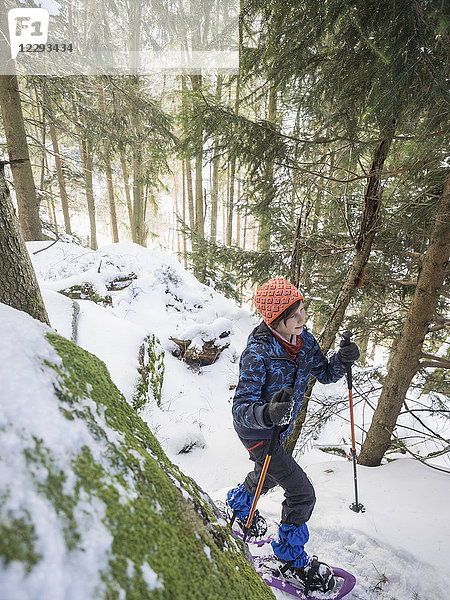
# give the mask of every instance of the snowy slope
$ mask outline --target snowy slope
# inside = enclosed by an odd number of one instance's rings
[[[111,293],[113,305],[105,307],[80,299],[78,343],[104,360],[114,381],[130,402],[137,376],[137,350],[146,334],[156,333],[165,351],[165,374],[160,408],[150,402],[140,413],[157,437],[170,458],[216,499],[224,499],[226,490],[242,480],[251,465],[233,430],[230,409],[238,372],[238,357],[250,332],[259,321],[226,298],[200,283],[172,257],[147,250],[133,244],[118,244],[105,247],[95,252],[74,245],[58,243],[51,248],[32,257],[54,326],[69,331],[63,308],[50,294],[70,284],[89,280],[102,295],[113,274],[134,272],[137,277],[127,289]],[[324,560],[352,571],[359,580],[351,598],[362,600],[446,600],[450,582],[448,567],[450,560],[450,523],[447,506],[450,495],[450,478],[446,474],[431,470],[405,457],[378,468],[358,468],[360,499],[368,510],[363,514],[355,514],[347,507],[353,500],[352,464],[344,458],[331,457],[309,444],[308,451],[298,458],[315,485],[318,501],[310,523],[311,537],[307,550]],[[230,345],[213,365],[194,371],[171,354],[174,345],[169,336],[182,337],[187,332],[192,339],[222,317],[231,328]],[[349,426],[342,416],[324,427],[318,434],[315,445],[343,445],[348,450]],[[275,520],[279,518],[282,491],[276,488],[260,501],[262,512]],[[346,387],[343,381],[329,386],[317,386],[316,394],[322,398],[346,396]],[[29,243],[30,252],[44,246],[45,242]],[[443,424],[440,434],[449,438],[449,433]],[[179,451],[190,445],[193,450],[184,454]],[[357,424],[361,423],[362,413],[357,409]],[[370,417],[364,415],[366,427]]]

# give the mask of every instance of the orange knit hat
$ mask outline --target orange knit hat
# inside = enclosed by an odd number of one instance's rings
[[[304,300],[303,296],[297,288],[283,278],[274,278],[263,284],[257,291],[254,300],[255,307],[261,315],[266,323],[269,324],[287,308],[299,300]]]

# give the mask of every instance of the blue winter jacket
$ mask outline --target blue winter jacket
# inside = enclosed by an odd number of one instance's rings
[[[295,360],[290,357],[263,321],[249,336],[246,347],[241,356],[239,379],[234,398],[232,410],[234,427],[239,436],[245,439],[270,439],[274,426],[267,426],[263,416],[264,407],[276,392],[287,386],[294,387],[294,406],[290,422],[281,433],[280,439],[284,440],[291,433],[295,421],[299,414],[310,376],[311,374],[320,382],[325,384],[335,382],[346,373],[346,367],[335,353],[329,360],[325,357],[313,335],[305,327],[301,334],[303,345]]]

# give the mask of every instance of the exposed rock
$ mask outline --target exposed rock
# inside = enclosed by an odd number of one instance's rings
[[[213,364],[217,360],[221,353],[225,348],[229,347],[229,343],[220,346],[216,345],[215,340],[205,341],[201,350],[196,346],[191,345],[192,340],[182,340],[172,337],[168,338],[178,345],[179,351],[175,351],[175,355],[193,367],[199,367]]]
[[[36,598],[70,597],[74,600],[165,600],[266,600],[274,596],[245,557],[244,545],[233,536],[201,489],[170,462],[149,429],[112,382],[105,365],[99,359],[30,319],[27,334],[28,346],[39,338],[39,351],[45,358],[30,352],[25,355],[37,365],[30,384],[42,407],[39,417],[5,422],[0,434],[7,447],[15,448],[15,453],[7,458],[11,463],[2,476],[4,485],[0,500],[0,587],[7,597]],[[11,373],[16,362],[12,351],[3,354],[11,358]],[[12,378],[11,389],[21,383]],[[19,402],[17,396],[7,402]],[[24,343],[17,343],[19,353]],[[29,406],[31,416],[36,407]],[[19,414],[27,411],[26,404]],[[5,473],[11,474],[5,482]]]
[[[126,275],[121,275],[116,277],[108,282],[106,286],[109,291],[120,291],[126,288],[131,284],[133,280],[137,279],[137,275],[132,272]]]
[[[99,295],[90,282],[83,282],[85,283],[77,284],[65,289],[59,290],[60,293],[70,298],[77,300],[90,300],[98,304],[105,306],[112,305],[112,299],[110,295],[103,296]]]
[[[158,338],[153,334],[147,336],[139,349],[138,355],[139,367],[138,366],[139,378],[133,396],[132,403],[134,408],[139,411],[146,403],[152,400],[156,401],[157,406],[161,406],[161,394],[165,370],[164,359],[165,353]]]

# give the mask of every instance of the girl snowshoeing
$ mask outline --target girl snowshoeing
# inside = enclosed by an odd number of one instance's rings
[[[330,590],[334,584],[333,574],[330,567],[307,554],[304,547],[309,538],[307,522],[311,516],[316,501],[314,489],[306,474],[283,446],[299,413],[310,376],[325,384],[335,382],[346,374],[346,365],[359,359],[359,350],[355,343],[348,344],[327,360],[314,337],[304,326],[306,318],[303,302],[304,298],[298,289],[283,278],[274,278],[262,285],[256,292],[254,304],[264,321],[249,335],[246,348],[241,356],[239,379],[233,402],[233,423],[240,440],[249,452],[249,458],[256,463],[243,482],[227,493],[227,503],[243,530],[248,518],[273,431],[275,426],[281,426],[281,433],[274,447],[262,489],[263,494],[278,484],[285,490],[278,541],[272,541],[273,552],[284,577],[312,589]],[[261,537],[266,531],[265,519],[256,510],[248,532],[250,536]],[[287,387],[293,388],[293,393],[286,402],[282,390]]]

